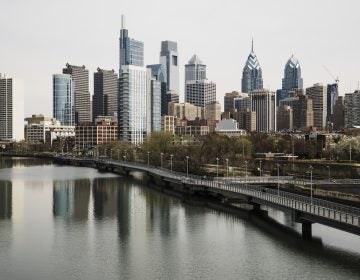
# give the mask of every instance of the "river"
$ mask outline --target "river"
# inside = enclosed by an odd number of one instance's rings
[[[320,225],[313,225],[314,241],[304,241],[296,234],[286,233],[240,217],[204,207],[193,206],[174,197],[165,195],[150,188],[139,172],[128,178],[109,173],[101,173],[94,169],[81,167],[57,166],[46,160],[0,158],[0,279],[8,280],[73,279],[221,279],[360,279],[360,237]],[[269,209],[270,216],[299,232],[299,227],[293,223],[287,214]]]

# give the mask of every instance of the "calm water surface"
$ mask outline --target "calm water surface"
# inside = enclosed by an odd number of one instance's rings
[[[317,237],[315,242],[306,242],[295,236],[282,234],[278,230],[270,231],[258,224],[210,209],[188,205],[175,198],[163,195],[147,187],[140,174],[135,174],[135,178],[125,178],[108,173],[100,173],[94,169],[58,166],[45,161],[33,159],[0,159],[0,279],[189,279],[360,279],[360,237],[317,225],[312,230]],[[270,211],[270,215],[285,224],[299,228],[291,223],[291,218],[281,212]]]

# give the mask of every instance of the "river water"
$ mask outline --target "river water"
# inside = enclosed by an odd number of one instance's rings
[[[141,174],[135,174],[133,178],[126,178],[110,173],[99,173],[96,169],[53,165],[47,161],[35,159],[16,159],[2,158],[0,165],[0,279],[32,280],[51,279],[206,279],[360,279],[360,237],[318,225],[313,226],[314,241],[304,241],[297,235],[266,227],[261,224],[208,208],[189,205],[176,198],[162,194],[148,187]],[[299,232],[299,227],[293,224],[286,214],[270,209],[270,215]]]

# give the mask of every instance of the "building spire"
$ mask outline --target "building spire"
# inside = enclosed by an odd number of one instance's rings
[[[254,52],[254,41],[252,36],[251,50],[251,52]]]
[[[121,29],[125,29],[125,15],[121,15]]]

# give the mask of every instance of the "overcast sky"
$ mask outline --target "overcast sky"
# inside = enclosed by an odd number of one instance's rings
[[[201,0],[105,0],[101,1],[85,0],[1,0],[0,33],[0,72],[24,80],[25,86],[25,116],[37,113],[52,115],[52,74],[60,73],[67,62],[76,65],[85,65],[90,71],[90,91],[93,95],[93,72],[99,67],[118,71],[119,65],[118,48],[121,14],[126,14],[126,24],[130,37],[145,42],[145,64],[159,63],[160,41],[165,40],[178,41],[180,72],[180,97],[183,101],[184,66],[195,52],[207,66],[207,77],[217,83],[217,98],[222,104],[225,91],[241,90],[241,73],[251,47],[251,38],[254,37],[254,47],[263,71],[264,87],[275,90],[281,87],[284,65],[292,53],[298,58],[301,65],[305,88],[317,82],[328,83],[333,80],[323,67],[324,64],[335,76],[339,76],[341,94],[357,89],[360,78],[360,0],[305,0],[301,1],[283,0],[263,0],[251,1],[235,0],[209,1]]]

